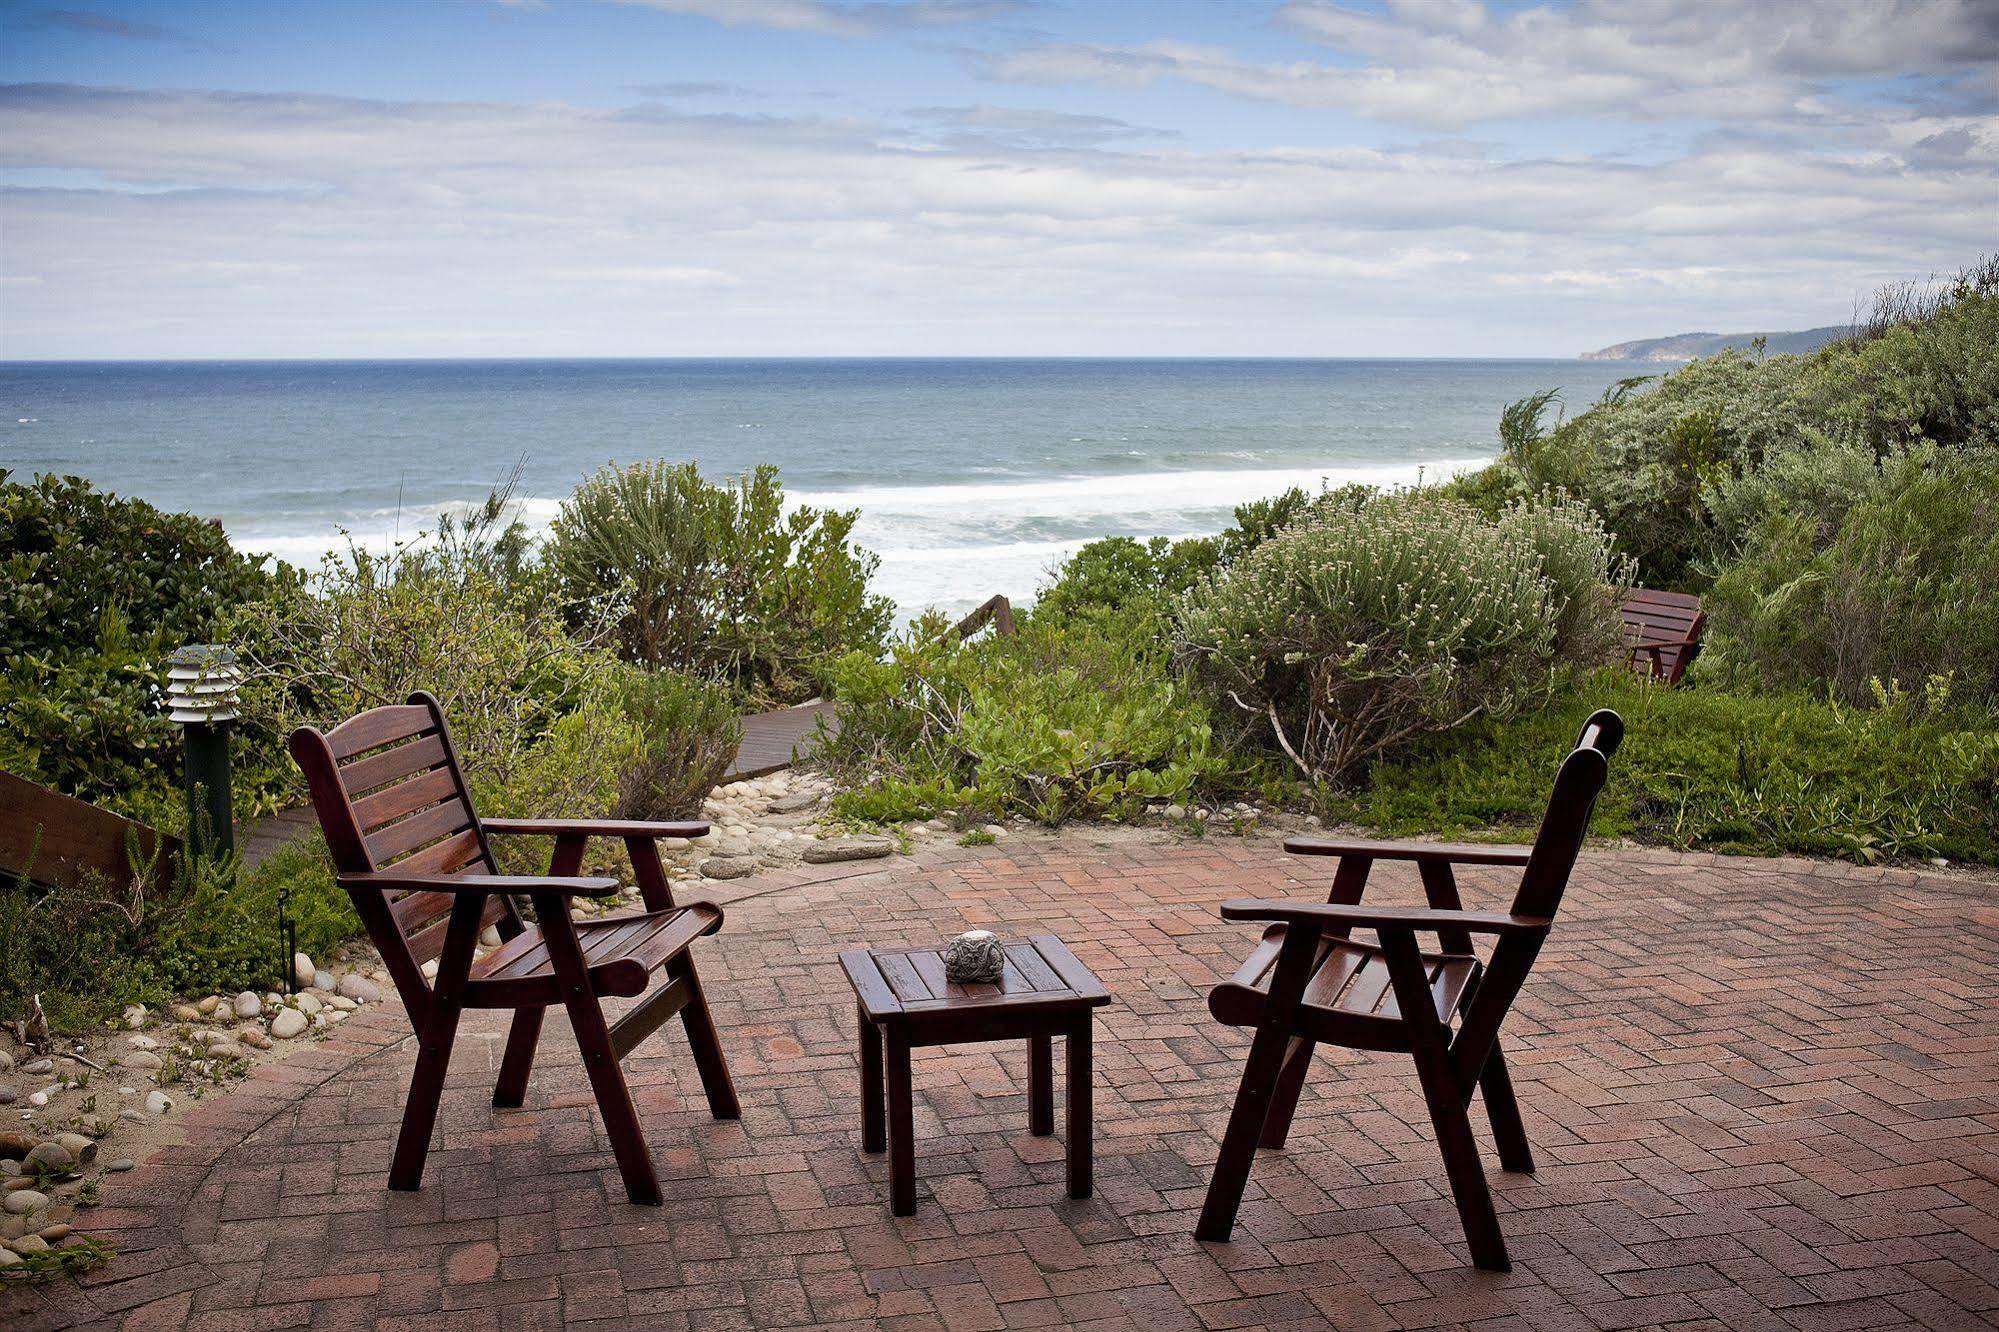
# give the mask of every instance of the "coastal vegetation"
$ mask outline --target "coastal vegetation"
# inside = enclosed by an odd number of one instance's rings
[[[1530,835],[1551,762],[1592,707],[1616,706],[1632,728],[1598,815],[1598,833],[1688,849],[1999,862],[1999,266],[1989,262],[1938,288],[1892,292],[1858,335],[1804,356],[1733,350],[1613,391],[1570,417],[1552,389],[1506,408],[1494,465],[1424,490],[1294,490],[1244,506],[1212,538],[1092,541],[1060,566],[1015,634],[960,638],[935,614],[891,634],[891,605],[869,587],[875,558],[853,544],[854,513],[789,506],[770,467],[720,484],[664,462],[609,468],[584,480],[541,542],[514,523],[506,491],[419,541],[377,552],[354,547],[304,571],[236,553],[218,526],[56,477],[0,481],[0,767],[177,832],[177,734],[159,708],[167,651],[188,641],[232,644],[248,669],[235,753],[239,812],[266,811],[299,797],[283,734],[428,688],[445,702],[482,807],[497,815],[691,816],[728,762],[743,713],[830,694],[842,714],[821,755],[841,784],[832,816],[848,826],[944,819],[976,843],[998,821],[1130,820],[1171,810],[1189,830],[1228,825],[1253,801],[1391,833]],[[268,975],[281,899],[305,947],[330,948],[354,923],[310,839],[247,869],[229,862],[191,865],[170,901],[111,885],[0,890],[0,1010],[37,991],[69,1026],[177,992],[245,987]],[[1617,661],[1616,590],[1634,584],[1702,593],[1712,615],[1706,647],[1680,688],[1653,686]]]

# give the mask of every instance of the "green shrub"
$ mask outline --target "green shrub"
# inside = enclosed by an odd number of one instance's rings
[[[185,864],[170,890],[141,891],[139,874],[120,884],[89,880],[47,890],[21,882],[0,883],[0,962],[0,1012],[16,1013],[29,994],[39,995],[53,1029],[78,1032],[113,1018],[129,1002],[157,1007],[180,995],[274,988],[280,976],[279,900],[283,897],[300,949],[319,959],[327,956],[359,928],[345,894],[335,886],[323,843],[316,836],[282,847],[248,871],[236,862]]]
[[[1033,608],[1036,616],[1063,618],[1096,612],[1140,609],[1164,617],[1173,599],[1186,591],[1218,565],[1220,544],[1210,537],[1175,541],[1159,536],[1143,541],[1129,537],[1110,537],[1087,543],[1059,569],[1054,582],[1040,593]]]
[[[1980,702],[1999,700],[1999,453],[1943,454],[1931,447],[1896,457],[1864,481],[1842,468],[1833,500],[1800,488],[1793,508],[1780,507],[1763,517],[1741,559],[1718,580],[1711,599],[1718,662],[1743,667],[1764,685],[1782,688],[1824,683],[1847,703],[1869,703],[1877,680],[1914,686],[1932,677],[1950,678],[1961,695]]]
[[[892,604],[866,589],[878,559],[849,543],[857,511],[786,510],[775,467],[761,466],[724,486],[710,485],[692,467],[656,461],[606,469],[587,479],[563,506],[552,528],[549,561],[571,603],[589,607],[612,595],[625,600],[615,639],[620,656],[643,665],[675,669],[734,686],[755,701],[800,702],[818,692],[827,663],[848,649],[879,650],[892,622]]]
[[[184,644],[219,641],[221,624],[234,607],[257,600],[282,581],[255,559],[234,552],[219,525],[97,490],[81,478],[43,475],[23,484],[0,468],[0,767],[70,794],[152,820],[170,811],[179,736],[160,706],[167,653]],[[275,755],[246,756],[246,793]]]
[[[1560,500],[1508,508],[1497,522],[1446,496],[1416,492],[1323,508],[1261,545],[1189,598],[1182,616],[1181,657],[1222,703],[1241,712],[1253,731],[1273,740],[1308,779],[1342,784],[1425,733],[1450,729],[1480,715],[1504,715],[1546,697],[1559,662],[1591,660],[1610,632],[1611,603],[1602,588],[1622,576],[1596,523]]]
[[[702,802],[729,764],[742,733],[734,702],[725,690],[680,675],[621,664],[597,677],[585,691],[579,707],[555,721],[546,736],[531,746],[507,782],[481,789],[481,806],[510,817],[611,817],[654,821],[698,817]]]
[[[1988,710],[1958,706],[1941,687],[1915,695],[1886,691],[1874,707],[1857,709],[1801,692],[1762,697],[1654,686],[1623,670],[1611,668],[1560,694],[1549,706],[1501,720],[1486,718],[1419,742],[1404,760],[1378,765],[1358,788],[1329,798],[1326,813],[1397,837],[1499,829],[1518,841],[1532,840],[1555,769],[1585,717],[1598,706],[1619,709],[1629,729],[1597,808],[1595,833],[1672,847],[1733,853],[1834,855],[1859,860],[1933,856],[1999,864],[1999,733]]]
[[[247,661],[243,725],[277,743],[297,724],[329,726],[370,707],[403,702],[417,689],[435,693],[444,707],[462,758],[473,776],[504,781],[527,748],[575,704],[589,678],[613,660],[592,646],[590,625],[573,634],[557,598],[543,580],[529,573],[504,579],[478,559],[454,559],[433,548],[412,547],[381,557],[357,548],[325,560],[314,579],[291,585],[245,611],[230,627]]]
[[[942,623],[933,618],[915,626],[886,660],[851,653],[834,668],[834,691],[841,704],[841,727],[822,752],[854,785],[834,803],[841,817],[882,823],[951,812],[992,818],[1018,813],[1052,825],[1075,818],[1130,818],[1149,799],[1180,799],[1210,783],[1225,781],[1230,766],[1216,750],[1203,706],[1173,674],[1150,620],[1145,615],[1101,613],[1069,621],[1031,616],[1017,637],[991,637],[966,645],[938,640]]]

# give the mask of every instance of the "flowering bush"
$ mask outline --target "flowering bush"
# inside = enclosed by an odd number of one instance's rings
[[[1493,520],[1461,501],[1419,492],[1380,497],[1358,506],[1327,506],[1264,543],[1188,598],[1182,617],[1179,656],[1257,732],[1270,738],[1308,779],[1342,784],[1425,733],[1451,728],[1481,715],[1502,716],[1547,697],[1562,662],[1597,660],[1616,629],[1609,587],[1626,576],[1598,522],[1565,499],[1513,504]]]

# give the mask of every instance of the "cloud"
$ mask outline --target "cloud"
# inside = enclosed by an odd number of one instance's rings
[[[620,3],[706,19],[732,26],[748,26],[849,37],[902,29],[936,28],[979,22],[1017,12],[1023,6],[1019,0],[742,0],[616,0]]]
[[[1108,118],[979,106],[927,108],[890,119],[704,115],[660,103],[625,109],[30,84],[0,86],[0,171],[65,185],[0,188],[9,293],[0,356],[1079,354],[1560,354],[1638,334],[1694,327],[1804,327],[1833,321],[1878,283],[1957,265],[1990,247],[1997,136],[1939,118],[1903,123],[1870,150],[1757,136],[1715,136],[1668,160],[1644,165],[1590,158],[1508,162],[1475,143],[1420,149],[1196,149]]]
[[[1840,81],[1893,80],[1919,70],[1971,114],[1999,109],[1999,10],[1985,0],[1900,0],[1864,5],[1744,5],[1718,0],[1642,9],[1602,0],[1497,13],[1472,0],[1392,0],[1380,14],[1325,0],[1291,0],[1280,13],[1284,24],[1344,57],[1333,61],[1253,61],[1221,47],[1161,39],[1134,46],[1047,43],[984,56],[983,69],[995,79],[1043,84],[1086,83],[1139,88],[1169,78],[1256,100],[1351,111],[1393,123],[1443,130],[1520,118],[1599,116],[1637,120],[1687,118],[1756,122],[1836,120],[1853,116],[1858,92],[1825,90]]]
[[[736,84],[717,82],[667,82],[628,85],[631,91],[646,97],[666,99],[686,99],[708,97],[740,98],[755,95],[751,89]]]
[[[149,23],[132,21],[90,11],[70,9],[41,9],[30,16],[29,26],[59,28],[96,35],[109,36],[144,42],[193,42],[192,38],[182,32]]]

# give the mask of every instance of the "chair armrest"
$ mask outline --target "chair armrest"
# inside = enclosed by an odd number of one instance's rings
[[[1285,851],[1300,855],[1353,857],[1370,859],[1454,864],[1525,866],[1531,855],[1532,847],[1508,845],[1400,842],[1293,835],[1284,841]]]
[[[1520,916],[1504,913],[1407,907],[1304,903],[1281,900],[1238,899],[1223,903],[1219,911],[1223,918],[1234,920],[1272,920],[1290,923],[1346,927],[1434,930],[1455,928],[1473,932],[1500,935],[1545,933],[1551,927],[1551,918]]]
[[[591,836],[624,838],[647,837],[669,837],[696,838],[708,835],[711,826],[705,821],[657,821],[602,819],[497,819],[481,819],[481,825],[488,834],[563,836]]]
[[[399,874],[391,870],[371,873],[354,872],[335,875],[338,886],[350,890],[363,888],[392,891],[430,891],[465,894],[555,893],[570,896],[609,896],[619,891],[619,881],[615,878],[596,876],[566,877],[554,876],[466,874],[462,875]]]

